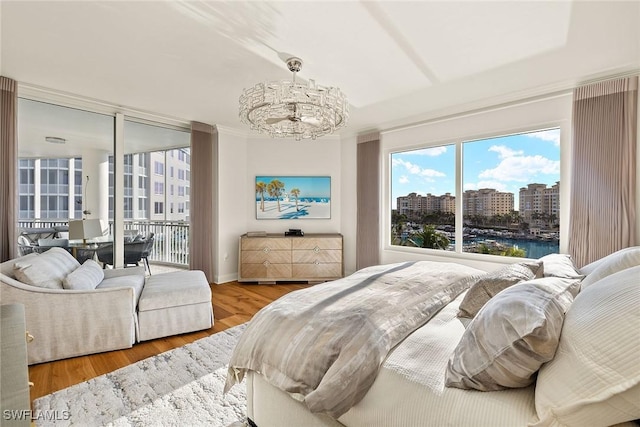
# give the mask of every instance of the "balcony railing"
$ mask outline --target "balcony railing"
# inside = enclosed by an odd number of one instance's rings
[[[137,234],[144,236],[154,233],[154,247],[149,257],[149,261],[159,263],[180,266],[189,266],[189,223],[182,221],[136,220],[124,220],[124,230],[135,230]],[[68,226],[68,220],[61,220],[34,219],[30,220],[19,220],[18,225],[19,229],[40,228],[53,228],[57,226]],[[109,221],[109,234],[113,234],[113,223]]]

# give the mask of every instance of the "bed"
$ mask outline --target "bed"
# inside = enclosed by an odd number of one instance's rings
[[[488,273],[456,263],[417,262],[368,267],[348,277],[288,294],[256,314],[241,337],[230,362],[227,387],[247,378],[248,423],[259,426],[537,426],[608,426],[640,419],[640,312],[640,247],[628,248],[577,270],[567,255],[552,255],[511,265]]]

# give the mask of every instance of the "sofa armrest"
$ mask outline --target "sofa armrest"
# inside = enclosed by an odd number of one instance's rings
[[[143,275],[144,277],[145,272],[145,268],[142,266],[138,266],[134,267],[123,268],[109,269],[104,269],[104,277],[105,279],[130,275]]]
[[[27,329],[36,338],[28,346],[28,364],[39,363],[82,355],[131,347],[135,341],[136,319],[134,290],[128,287],[86,290],[45,289],[24,284],[5,275],[0,275],[0,293],[1,303],[19,303],[25,305],[26,323]]]

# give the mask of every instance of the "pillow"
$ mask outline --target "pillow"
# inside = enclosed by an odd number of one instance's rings
[[[501,291],[519,282],[532,279],[543,276],[543,264],[539,261],[512,264],[498,270],[479,276],[474,280],[459,307],[458,317],[473,318],[486,302]]]
[[[544,276],[547,277],[576,278],[584,279],[584,275],[576,267],[570,255],[566,254],[549,254],[538,259],[542,261],[544,266]]]
[[[68,274],[80,266],[77,260],[68,252],[64,248],[53,247],[38,256],[24,259],[14,263],[14,274],[17,280],[29,285],[46,288],[63,289],[62,281]]]
[[[448,363],[446,375],[446,385],[452,387],[485,391],[524,387],[532,383],[541,365],[554,357],[559,340],[565,313],[571,304],[580,287],[580,279],[548,277],[536,279],[514,285],[504,290],[489,301],[469,324]]]
[[[536,426],[564,425],[587,426],[606,426],[640,418],[640,311],[640,286],[638,280],[640,276],[640,265],[610,275],[582,290],[566,314],[565,321],[556,357],[542,367],[538,375],[535,393],[535,405],[539,421]]]
[[[87,259],[80,267],[66,276],[63,281],[63,288],[70,290],[91,290],[96,288],[104,279],[104,273],[102,267],[92,259]]]
[[[583,289],[608,276],[622,270],[632,267],[640,265],[640,247],[632,247],[620,250],[582,268],[580,272],[587,274],[582,283]]]

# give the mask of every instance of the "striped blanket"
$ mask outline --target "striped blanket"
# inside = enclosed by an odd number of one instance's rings
[[[304,403],[311,412],[325,413],[336,419],[347,411],[363,397],[374,381],[378,371],[389,351],[467,288],[472,278],[485,272],[462,264],[424,261],[373,266],[363,269],[347,277],[290,293],[275,301],[256,314],[241,337],[230,360],[225,391],[242,380],[248,370],[255,371],[264,376],[267,381]]]

